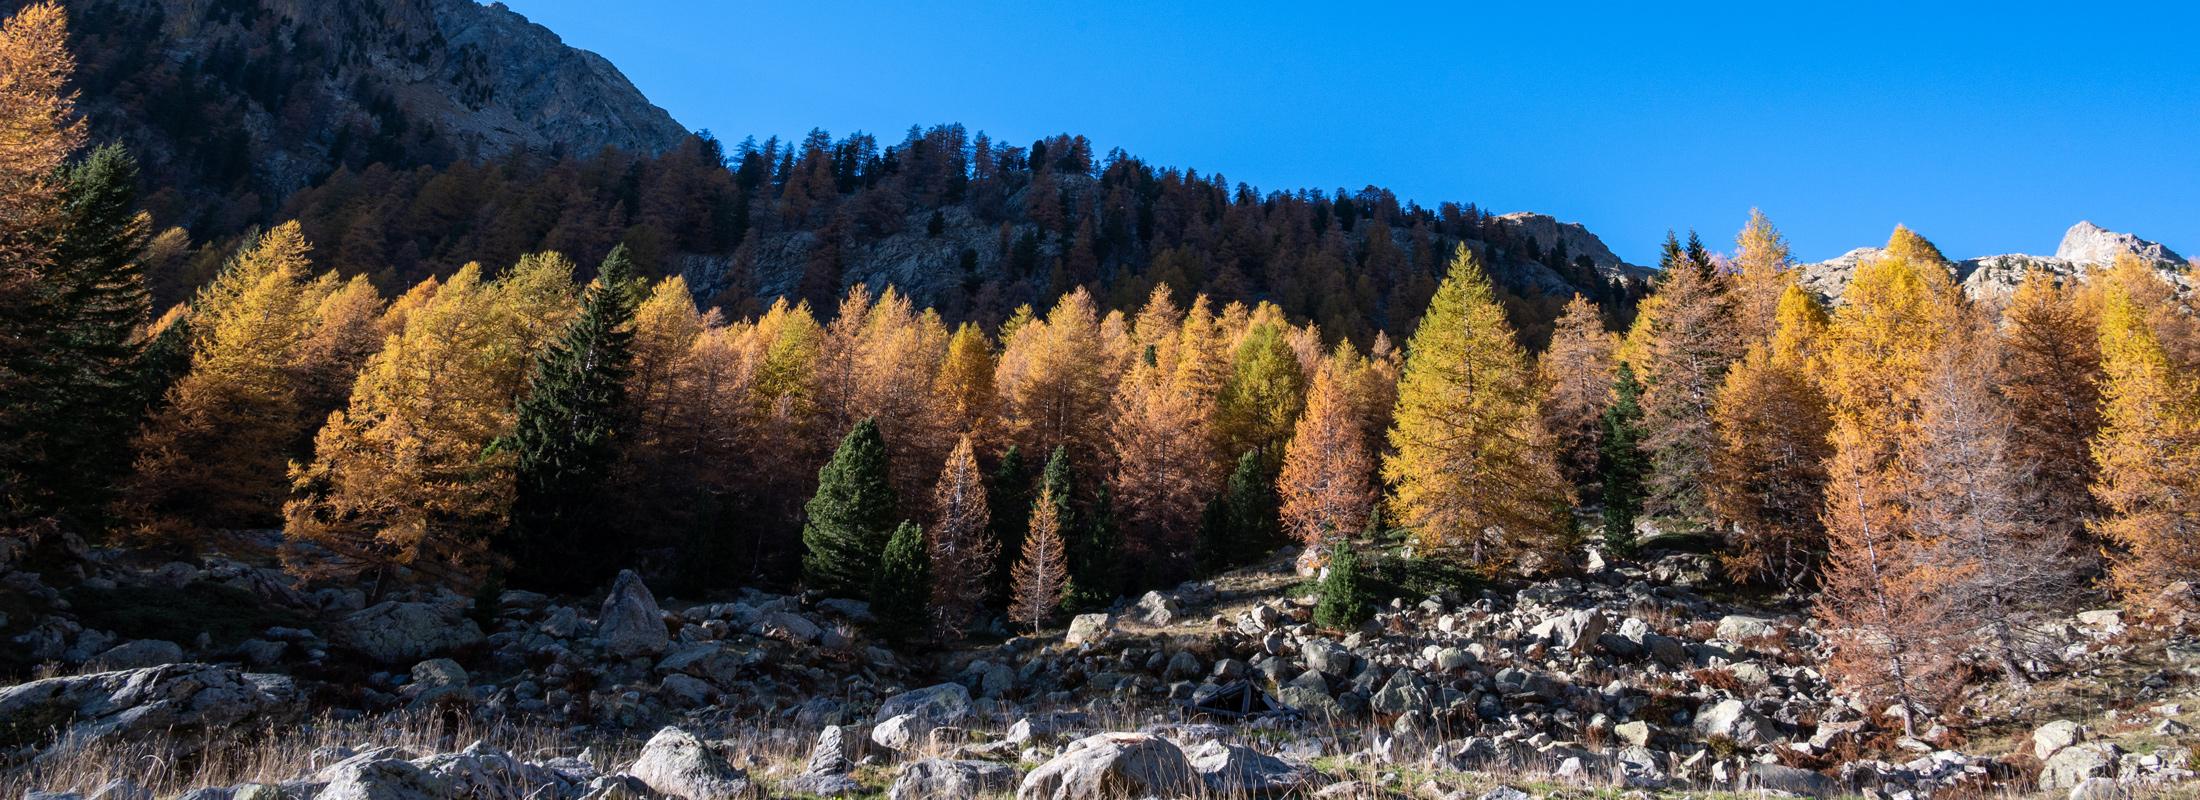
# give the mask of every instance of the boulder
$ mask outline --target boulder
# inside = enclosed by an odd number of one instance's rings
[[[104,671],[137,669],[184,661],[184,653],[180,645],[169,641],[153,639],[142,639],[128,642],[109,649],[94,657],[88,665]]]
[[[1134,619],[1141,624],[1152,626],[1166,626],[1176,619],[1182,608],[1177,600],[1159,591],[1149,591],[1135,604]]]
[[[433,800],[463,796],[455,787],[406,760],[377,753],[370,753],[340,762],[316,776],[327,784],[314,796],[315,800]]]
[[[2084,740],[2084,731],[2077,723],[2067,720],[2058,720],[2048,723],[2035,730],[2032,737],[2034,756],[2044,762],[2061,750]]]
[[[975,714],[971,696],[967,688],[957,683],[943,683],[893,696],[882,702],[876,716],[881,719],[908,714],[928,726],[951,725],[965,721]]]
[[[749,796],[753,787],[746,773],[734,767],[720,754],[691,734],[676,727],[665,727],[657,732],[645,746],[640,756],[625,772],[638,779],[653,791],[687,800],[725,800]]]
[[[1579,653],[1588,650],[1608,628],[1608,622],[1600,612],[1591,609],[1576,611],[1543,621],[1530,631],[1531,635],[1546,642],[1552,646]]]
[[[925,725],[913,715],[901,714],[882,720],[872,727],[870,736],[873,743],[884,749],[899,753],[909,752],[921,741],[929,726]]]
[[[1738,642],[1778,636],[1778,628],[1770,619],[1744,615],[1728,615],[1721,618],[1716,629],[1716,638],[1730,642]]]
[[[847,750],[844,727],[833,725],[822,729],[803,772],[781,784],[779,788],[784,793],[822,797],[836,797],[860,792],[862,787],[848,775],[854,765]]]
[[[1192,747],[1186,754],[1191,767],[1218,797],[1269,797],[1300,792],[1326,780],[1317,772],[1307,767],[1295,766],[1247,747],[1209,740]]]
[[[577,789],[577,779],[545,766],[522,761],[514,756],[476,742],[460,752],[434,755],[411,762],[419,771],[447,789],[452,797],[476,798],[480,800],[527,800],[531,798],[571,796]]]
[[[442,652],[479,643],[485,638],[479,626],[454,606],[415,602],[387,601],[347,615],[339,622],[338,635],[342,642],[377,662],[396,664],[414,662]]]
[[[744,642],[726,641],[705,641],[683,645],[661,659],[654,668],[661,674],[682,674],[700,679],[721,690],[734,688],[750,668],[764,661],[769,655],[761,648]]]
[[[1694,732],[1700,739],[1723,737],[1745,747],[1752,747],[1772,741],[1777,730],[1771,721],[1749,710],[1743,701],[1736,699],[1726,699],[1699,710],[1693,725]]]
[[[2063,748],[2046,761],[2039,776],[2039,784],[2044,789],[2059,789],[2075,787],[2092,777],[2115,777],[2120,749],[2107,741],[2076,744]]]
[[[1017,772],[1011,765],[973,760],[926,759],[908,763],[902,768],[888,791],[888,800],[961,800],[1004,793],[1016,785]]]
[[[0,689],[0,737],[37,744],[53,725],[66,724],[66,735],[86,742],[108,736],[200,731],[290,718],[299,712],[300,691],[291,678],[279,675],[244,673],[230,667],[185,663],[131,670],[42,679]]]
[[[1204,785],[1178,746],[1157,735],[1134,733],[1105,733],[1080,739],[1067,746],[1062,753],[1026,775],[1017,792],[1017,800],[1117,800],[1128,797],[1171,797],[1189,794]]]
[[[1613,730],[1615,735],[1623,742],[1635,747],[1647,747],[1653,731],[1646,721],[1637,720],[1616,725]]]
[[[1065,635],[1065,645],[1079,645],[1098,641],[1106,636],[1112,626],[1112,619],[1110,615],[1102,613],[1076,615],[1071,621]]]
[[[2093,777],[2085,780],[2072,788],[2067,800],[2128,800],[2131,795],[2113,779],[2102,777]]]
[[[597,634],[608,651],[620,658],[662,653],[670,643],[670,637],[661,611],[649,589],[632,570],[621,570],[599,612]]]

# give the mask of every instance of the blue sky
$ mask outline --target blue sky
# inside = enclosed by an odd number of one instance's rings
[[[1629,261],[1651,262],[1666,228],[1694,229],[1725,250],[1752,206],[1763,208],[1807,261],[1882,241],[1897,222],[1920,230],[1956,258],[2006,252],[2051,253],[2064,229],[2081,218],[2200,253],[2200,4],[1825,3],[1671,4],[1453,3],[942,3],[505,0],[514,10],[607,57],[683,124],[727,138],[866,130],[894,142],[909,125],[956,121],[1018,144],[1055,132],[1077,132],[1162,165],[1199,168],[1267,189],[1384,186],[1428,206],[1447,199],[1583,222]]]

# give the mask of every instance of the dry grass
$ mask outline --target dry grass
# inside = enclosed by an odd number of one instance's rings
[[[578,754],[588,746],[607,758],[629,758],[640,742],[574,741],[557,728],[507,721],[483,722],[458,714],[406,714],[348,720],[325,718],[275,729],[268,728],[187,736],[167,734],[127,738],[113,737],[92,741],[63,740],[27,763],[10,765],[0,775],[0,797],[20,797],[35,789],[89,792],[116,779],[132,781],[163,797],[201,787],[223,787],[246,783],[276,783],[300,779],[333,761],[325,756],[317,764],[313,754],[326,748],[401,747],[420,755],[459,750],[474,742],[536,760]]]

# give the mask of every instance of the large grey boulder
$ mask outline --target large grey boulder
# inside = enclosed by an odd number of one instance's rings
[[[1208,739],[1192,747],[1186,754],[1189,764],[1214,794],[1224,797],[1268,797],[1294,793],[1328,782],[1324,776],[1309,767],[1296,766],[1246,747]]]
[[[439,653],[481,642],[485,637],[479,626],[453,605],[413,602],[387,601],[352,613],[341,620],[338,629],[339,640],[370,658],[386,664],[411,663]]]
[[[620,658],[662,653],[670,643],[670,637],[661,610],[650,591],[633,570],[621,570],[601,608],[597,633],[607,650]]]
[[[1134,733],[1105,733],[1075,740],[1062,753],[1026,775],[1017,793],[1018,800],[1119,800],[1123,798],[1156,796],[1169,797],[1186,795],[1204,785],[1178,746],[1157,735]]]
[[[972,698],[967,688],[957,683],[944,683],[902,693],[889,698],[880,704],[876,717],[884,719],[905,714],[928,726],[953,725],[968,719],[975,713]]]
[[[339,763],[323,771],[319,777],[327,782],[314,800],[431,800],[462,796],[458,790],[442,779],[405,760],[384,754],[365,754]]]
[[[2063,749],[2078,743],[2084,740],[2083,729],[2075,722],[2068,720],[2057,720],[2048,723],[2035,730],[2032,738],[2035,757],[2044,762]]]
[[[1700,739],[1725,738],[1745,747],[1750,747],[1771,742],[1777,733],[1773,722],[1749,710],[1743,701],[1736,699],[1726,699],[1699,710],[1693,725],[1694,732]]]
[[[686,800],[728,800],[750,796],[753,787],[746,773],[734,767],[721,755],[693,735],[675,727],[667,727],[658,731],[645,746],[640,756],[625,772],[641,781],[654,791]]]
[[[20,741],[39,742],[52,732],[87,741],[113,735],[125,736],[163,732],[183,733],[287,719],[298,714],[300,690],[288,676],[244,673],[230,667],[185,662],[131,670],[44,679],[0,689],[0,733]]]
[[[2075,787],[2092,777],[2115,777],[2121,751],[2114,744],[2106,742],[2090,742],[2065,747],[2048,759],[2042,769],[2039,780],[2042,789],[2062,789]]]
[[[1546,642],[1551,646],[1575,652],[1583,652],[1589,649],[1608,628],[1608,621],[1599,611],[1588,609],[1564,614],[1544,621],[1531,630],[1531,635]]]
[[[1072,618],[1065,635],[1065,643],[1073,646],[1099,641],[1107,635],[1112,625],[1112,617],[1105,613],[1080,614]]]
[[[1018,772],[1010,765],[986,761],[966,760],[926,759],[905,764],[888,791],[888,800],[960,800],[1003,793],[1016,785]]]
[[[1736,642],[1773,637],[1778,634],[1778,627],[1769,619],[1744,615],[1728,615],[1721,618],[1716,629],[1716,638],[1730,642]]]
[[[760,647],[745,643],[720,640],[699,642],[680,646],[662,658],[655,667],[660,674],[682,674],[705,681],[722,691],[735,687],[748,670],[768,658],[768,653]]]

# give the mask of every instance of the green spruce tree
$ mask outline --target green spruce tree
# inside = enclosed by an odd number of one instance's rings
[[[1248,450],[1241,454],[1219,498],[1209,506],[1202,518],[1197,561],[1202,572],[1210,574],[1220,572],[1257,559],[1281,543],[1280,500],[1277,491],[1276,471],[1261,450]]]
[[[1028,530],[1033,500],[1031,475],[1019,447],[1011,445],[988,479],[987,494],[991,511],[990,528],[995,541],[999,543],[999,557],[991,577],[989,590],[992,596],[1004,603],[1009,601],[1011,573],[1022,549],[1022,542]]]
[[[887,541],[870,588],[869,600],[880,629],[891,640],[904,641],[918,637],[928,626],[931,591],[931,568],[922,526],[906,521],[897,526]]]
[[[1314,614],[1314,622],[1319,627],[1332,630],[1348,630],[1356,628],[1368,619],[1372,610],[1372,604],[1360,582],[1360,570],[1358,556],[1351,543],[1345,537],[1331,537],[1330,542],[1330,559],[1319,585],[1319,598]]]
[[[805,507],[803,574],[808,588],[838,597],[865,597],[874,587],[878,564],[899,520],[899,498],[889,481],[887,449],[875,420],[868,418],[858,423],[846,436],[819,475],[818,490]]]
[[[46,281],[53,314],[42,358],[46,373],[37,413],[39,462],[33,478],[44,510],[88,521],[101,517],[112,498],[115,482],[130,467],[130,436],[141,422],[135,396],[141,330],[149,320],[151,304],[140,261],[148,237],[144,219],[136,209],[137,164],[120,145],[106,145],[63,171],[62,220],[53,247],[53,270]]]
[[[1603,417],[1599,469],[1603,507],[1604,540],[1613,550],[1623,553],[1630,551],[1635,544],[1634,527],[1645,498],[1644,479],[1648,469],[1648,455],[1641,447],[1645,435],[1640,398],[1642,387],[1630,365],[1621,363],[1615,379],[1612,400]]]
[[[515,431],[504,445],[516,453],[515,490],[506,555],[513,560],[516,584],[572,591],[588,587],[620,564],[619,537],[612,532],[614,498],[610,486],[620,425],[627,415],[625,385],[631,369],[632,324],[640,293],[623,245],[604,259],[597,282],[589,288],[582,313],[536,362],[529,394],[518,406]]]

